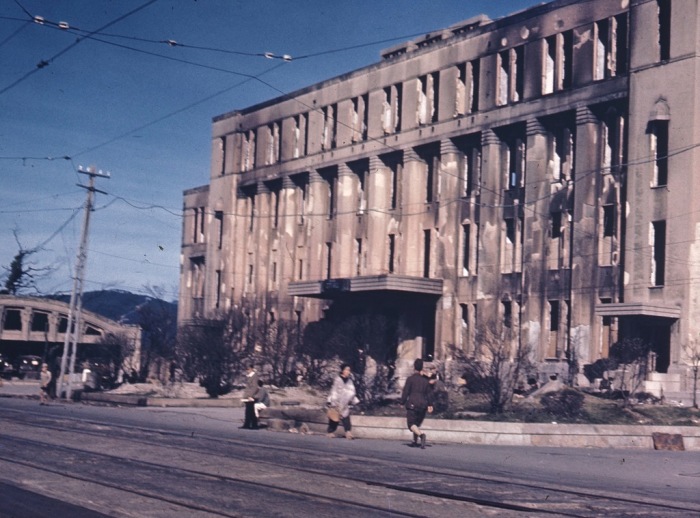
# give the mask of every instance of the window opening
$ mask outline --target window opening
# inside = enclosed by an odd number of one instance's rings
[[[363,252],[362,247],[362,239],[355,239],[355,272],[357,276],[361,276],[362,266],[362,256]]]
[[[437,121],[438,111],[437,113],[439,85],[439,72],[425,75],[418,78],[417,83],[418,104],[417,109],[417,124],[424,125]]]
[[[652,223],[652,242],[653,250],[652,257],[651,280],[653,286],[663,286],[665,282],[665,258],[666,252],[665,248],[666,238],[666,221],[656,221]]]
[[[331,278],[332,264],[332,243],[327,241],[326,246],[326,278],[329,279]]]
[[[519,46],[499,53],[498,86],[498,105],[502,106],[512,102],[517,102],[522,100],[524,88],[524,71],[523,46]]]
[[[653,158],[653,185],[658,186],[666,186],[668,181],[668,165],[669,143],[668,120],[655,120],[651,125],[651,154]]]
[[[388,234],[388,273],[395,273],[395,246],[396,242],[394,234]]]
[[[509,243],[514,244],[516,241],[516,227],[514,218],[505,218],[506,232],[506,237]]]
[[[382,128],[385,135],[392,134],[400,130],[402,95],[402,85],[401,83],[384,88],[384,99],[382,103]]]
[[[551,234],[553,239],[557,239],[562,237],[562,212],[551,212]]]
[[[478,92],[479,70],[479,60],[474,60],[460,64],[457,68],[456,87],[455,110],[455,116],[465,115],[478,111]]]
[[[48,331],[49,322],[48,317],[50,316],[46,313],[40,312],[33,312],[31,322],[31,332],[44,332]]]
[[[611,204],[603,206],[603,237],[614,237],[615,221],[615,214],[614,205]]]
[[[506,328],[511,328],[513,323],[512,316],[513,318],[512,311],[512,305],[511,301],[502,301],[503,315],[503,326]]]
[[[552,180],[556,182],[565,182],[573,178],[574,154],[575,142],[574,133],[568,126],[559,126],[552,129],[549,135],[549,163],[551,172]]]
[[[657,0],[659,38],[658,42],[659,54],[659,60],[664,61],[670,59],[671,38],[671,0]]]
[[[423,272],[423,277],[430,278],[430,266],[431,244],[431,229],[427,229],[423,231],[424,237],[424,249]]]
[[[220,174],[223,175],[225,174],[226,162],[226,137],[224,136],[219,139],[219,144],[221,161],[221,165]]]
[[[217,226],[217,247],[220,251],[222,249],[224,232],[223,224],[224,220],[224,215],[223,211],[215,211],[215,219]]]
[[[470,271],[471,230],[471,224],[463,224],[462,229],[463,227],[462,237],[463,241],[462,252],[462,272],[465,276],[469,275]]]
[[[249,131],[241,134],[242,143],[241,162],[241,171],[248,171],[254,168],[255,164],[255,130],[249,130]]]

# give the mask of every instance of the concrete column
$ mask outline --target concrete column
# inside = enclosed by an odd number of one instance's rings
[[[387,273],[388,265],[387,249],[389,213],[392,184],[390,168],[377,156],[372,156],[369,161],[369,178],[365,181],[368,189],[368,198],[366,250],[366,275],[378,275]]]
[[[256,202],[257,213],[256,218],[254,249],[253,258],[253,268],[254,276],[253,287],[253,292],[259,294],[264,293],[267,291],[270,250],[270,233],[273,215],[271,207],[271,194],[265,183],[260,181],[257,183]]]
[[[325,265],[323,259],[326,240],[328,239],[326,232],[328,212],[328,202],[329,188],[327,184],[317,171],[310,171],[309,175],[307,232],[308,240],[308,247],[306,251],[306,257],[303,261],[303,280],[319,280],[325,278]]]
[[[551,234],[550,229],[550,214],[549,209],[551,180],[547,177],[548,171],[547,133],[545,129],[537,119],[528,120],[526,128],[527,139],[525,191],[524,228],[525,233],[522,252],[523,256],[521,305],[521,335],[523,340],[536,356],[539,361],[546,357],[546,350],[549,337],[548,316],[547,272],[548,248]]]
[[[358,207],[357,205],[359,185],[359,180],[347,164],[340,164],[338,168],[337,193],[337,211],[335,229],[335,244],[333,252],[333,266],[334,276],[343,277],[349,277],[355,274],[354,268],[355,260],[354,252],[355,228]]]
[[[31,321],[32,307],[25,307],[20,310],[21,323],[22,329],[22,341],[29,341],[30,332],[31,328]]]
[[[498,322],[498,304],[501,291],[500,286],[500,253],[502,236],[503,214],[502,204],[503,176],[501,169],[501,141],[492,129],[482,131],[482,180],[479,243],[479,260],[477,290],[481,295],[478,314],[479,320],[477,326],[491,321]]]
[[[297,187],[289,177],[285,176],[282,181],[282,187],[279,194],[280,198],[280,219],[278,229],[279,242],[277,258],[277,286],[280,302],[289,303],[291,309],[291,301],[287,301],[288,282],[295,280],[296,244],[296,232],[299,226],[297,222],[301,208],[297,206]],[[287,314],[285,318],[291,318],[291,314]]]
[[[412,276],[423,276],[423,232],[422,217],[425,210],[425,193],[427,177],[426,164],[412,147],[404,151],[404,163],[403,174],[401,179],[402,193],[401,207],[400,240],[397,247],[399,251],[399,262],[397,268],[397,273]]]
[[[573,181],[575,191],[571,233],[572,246],[571,299],[571,344],[576,345],[581,363],[587,363],[607,355],[607,351],[600,351],[601,337],[601,318],[594,315],[595,305],[600,299],[594,287],[599,274],[598,261],[594,260],[598,247],[598,232],[597,221],[601,210],[599,198],[598,174],[594,173],[598,168],[599,144],[599,120],[588,107],[578,108],[576,114],[576,134]],[[613,275],[617,274],[618,266],[613,264]],[[618,215],[622,207],[617,206]]]
[[[460,307],[457,301],[458,278],[461,272],[459,265],[460,251],[462,243],[461,237],[460,182],[460,174],[459,167],[461,156],[460,151],[451,139],[441,140],[440,147],[441,162],[440,175],[438,225],[437,256],[443,258],[442,262],[437,263],[443,267],[436,274],[443,279],[443,296],[436,309],[436,320],[435,341],[436,357],[444,357],[449,353],[448,346],[458,344],[460,339],[456,334],[459,328],[453,324],[461,320]]]
[[[236,192],[236,196],[233,206],[233,212],[239,217],[232,217],[231,220],[233,227],[230,232],[233,243],[231,247],[231,273],[232,277],[231,290],[231,303],[240,307],[242,300],[242,295],[245,291],[247,260],[247,252],[249,237],[249,216],[250,210],[249,205],[253,201],[239,187]]]
[[[53,311],[48,314],[48,322],[49,328],[48,335],[48,339],[50,342],[54,342],[58,341],[58,326],[60,321],[60,317],[58,313]]]

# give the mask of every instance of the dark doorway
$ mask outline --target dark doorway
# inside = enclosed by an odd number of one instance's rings
[[[655,355],[655,361],[653,367],[654,372],[663,373],[667,373],[670,361],[671,327],[675,320],[645,316],[632,317],[634,318],[625,319],[623,327],[624,336],[632,338],[640,338],[650,343],[652,347],[652,351]]]

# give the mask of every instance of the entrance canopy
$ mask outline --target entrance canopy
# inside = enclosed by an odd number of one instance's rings
[[[598,304],[595,308],[595,314],[599,316],[622,317],[651,317],[675,319],[679,319],[681,315],[680,307],[649,303],[637,302],[629,302],[625,303],[616,303]]]
[[[380,275],[378,276],[361,276],[349,278],[336,278],[312,281],[299,281],[289,283],[289,294],[293,296],[299,296],[330,299],[349,293],[374,292],[400,292],[427,295],[437,297],[442,295],[443,279],[437,279],[396,275]]]

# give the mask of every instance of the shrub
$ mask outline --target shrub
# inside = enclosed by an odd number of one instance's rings
[[[581,416],[584,402],[584,395],[580,392],[571,388],[566,388],[560,391],[548,393],[542,396],[541,403],[545,410],[554,417],[559,418],[574,419]]]
[[[618,369],[618,363],[616,359],[612,358],[602,358],[595,361],[594,363],[585,365],[583,371],[589,382],[592,382],[596,379],[603,378],[606,371],[612,371]]]

